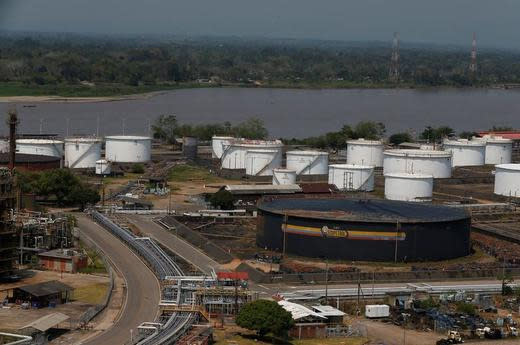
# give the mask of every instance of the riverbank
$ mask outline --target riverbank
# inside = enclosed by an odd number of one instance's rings
[[[0,83],[0,102],[26,103],[37,102],[105,102],[138,99],[146,99],[168,91],[198,88],[256,88],[279,89],[321,90],[358,89],[362,90],[377,89],[418,89],[425,90],[454,89],[503,88],[490,85],[486,85],[470,87],[460,87],[449,85],[431,87],[406,83],[378,83],[366,82],[360,83],[340,80],[332,81],[317,81],[313,82],[303,81],[276,81],[249,83],[227,83],[193,82],[170,84],[135,86],[116,84],[82,85],[84,84],[66,85],[27,85],[20,83]]]

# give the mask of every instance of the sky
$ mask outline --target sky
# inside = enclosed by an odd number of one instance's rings
[[[520,12],[520,1],[516,0],[317,0],[116,0],[0,0],[0,30],[118,34],[169,34],[195,36],[226,36],[338,40],[347,41],[389,41],[394,31],[399,32],[402,41],[444,44],[471,45],[471,35],[475,30],[480,46],[520,48],[520,44],[517,35]]]

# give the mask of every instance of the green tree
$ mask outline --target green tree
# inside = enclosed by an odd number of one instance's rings
[[[257,300],[243,306],[239,312],[236,319],[236,324],[239,326],[247,329],[256,331],[258,335],[262,337],[267,334],[271,333],[277,336],[286,336],[288,332],[294,324],[291,313],[288,312],[284,309],[275,301],[263,300]]]
[[[153,138],[160,139],[173,146],[173,148],[176,142],[176,138],[178,131],[178,123],[177,119],[175,115],[160,115],[152,126]]]
[[[143,174],[145,171],[144,165],[139,163],[137,163],[132,165],[132,170],[131,168],[132,173],[139,174]]]
[[[100,197],[97,191],[82,184],[77,184],[71,191],[67,197],[69,205],[70,204],[79,206],[82,211],[88,204],[93,205],[100,201]]]
[[[455,135],[455,131],[451,128],[447,126],[443,126],[436,128],[430,127],[432,126],[427,126],[420,135],[421,139],[426,140],[429,142],[438,142],[445,138]]]
[[[222,189],[213,194],[210,198],[210,202],[213,207],[216,208],[223,210],[230,210],[234,209],[234,198],[232,194],[228,191]]]
[[[513,129],[513,127],[507,126],[494,125],[490,130],[490,131],[497,132],[503,131],[507,132],[508,131],[512,131]]]
[[[367,121],[360,121],[355,127],[351,136],[356,139],[359,138],[363,138],[369,140],[376,140],[381,139],[384,135],[386,131],[385,125],[381,122]]]
[[[255,117],[247,120],[235,126],[232,130],[236,136],[245,138],[250,139],[266,139],[268,135],[268,132],[264,125],[264,122],[260,119]]]
[[[404,132],[402,133],[398,133],[392,134],[389,138],[389,142],[394,145],[398,145],[405,142],[413,142],[413,139],[409,133]]]
[[[478,133],[471,131],[463,131],[459,133],[458,136],[463,139],[470,139],[476,136],[478,136]]]

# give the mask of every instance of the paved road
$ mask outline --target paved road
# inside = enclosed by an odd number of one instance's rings
[[[164,246],[176,254],[197,267],[206,274],[210,275],[213,268],[217,272],[220,268],[220,264],[212,259],[204,253],[190,244],[162,227],[154,222],[151,217],[138,215],[127,215],[126,218],[132,223],[139,228],[142,233],[155,239]]]
[[[156,277],[150,270],[129,248],[103,228],[91,220],[86,215],[77,216],[80,231],[94,241],[117,268],[126,280],[127,292],[126,301],[121,314],[117,322],[110,328],[104,332],[82,343],[86,345],[109,344],[124,344],[130,340],[131,329],[137,335],[137,326],[143,322],[148,321],[154,321],[158,311],[158,305],[160,298],[160,287]]]

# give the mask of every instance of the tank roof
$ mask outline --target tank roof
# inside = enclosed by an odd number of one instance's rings
[[[432,150],[410,149],[392,149],[384,151],[384,155],[398,156],[419,157],[451,157],[452,153],[449,151]]]
[[[83,142],[90,143],[101,142],[102,140],[101,138],[91,137],[68,137],[64,139],[64,142]]]
[[[106,136],[105,139],[114,140],[149,140],[153,139],[151,137],[143,136],[122,135],[114,135],[112,136]]]
[[[292,150],[294,151],[287,151],[286,154],[289,155],[307,155],[311,156],[322,155],[328,155],[328,153],[327,152],[319,151],[306,150],[304,151]]]
[[[383,145],[382,141],[378,140],[366,140],[362,138],[358,139],[352,140],[347,140],[347,144],[351,144],[368,145]]]
[[[281,215],[287,215],[295,217],[332,220],[335,221],[357,221],[381,223],[395,222],[410,223],[422,223],[460,220],[470,218],[469,214],[462,208],[454,208],[446,206],[433,205],[408,202],[373,199],[359,200],[361,199],[333,198],[280,198],[269,200],[262,200],[257,207],[261,210]]]
[[[344,169],[364,170],[367,169],[374,169],[374,166],[363,165],[347,164],[332,164],[328,166],[330,167]]]
[[[16,139],[16,143],[25,144],[63,144],[63,141],[51,139]]]
[[[446,140],[442,143],[445,145],[452,146],[469,146],[478,147],[485,146],[486,142],[482,140],[474,140],[460,139],[458,140]]]
[[[401,173],[386,173],[388,174],[384,174],[384,177],[402,178],[407,179],[433,179],[433,176],[431,175],[425,174],[421,174]]]
[[[500,165],[496,165],[495,168],[503,169],[505,170],[509,170],[520,171],[520,164],[498,164]]]
[[[513,140],[511,139],[505,138],[498,136],[485,136],[482,138],[480,138],[480,140],[484,140],[486,143],[507,144],[512,144],[513,142]]]
[[[213,136],[212,139],[220,139],[227,140],[236,139],[235,137],[229,136]]]

